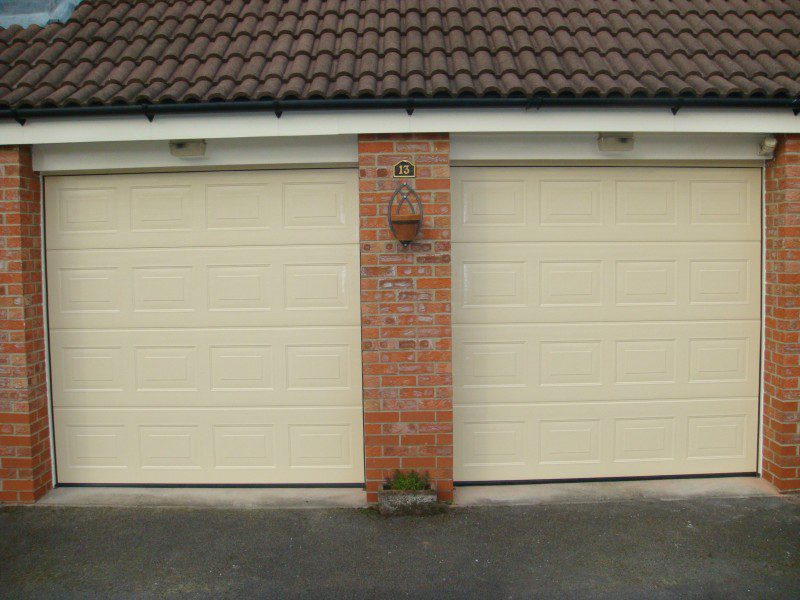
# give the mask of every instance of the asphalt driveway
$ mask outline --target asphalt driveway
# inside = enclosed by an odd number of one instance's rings
[[[161,598],[165,597],[366,598],[800,598],[800,498],[769,497],[740,499],[647,500],[522,507],[461,508],[435,517],[382,519],[370,511],[349,509],[309,510],[134,508],[7,508],[0,511],[0,597],[7,598]]]

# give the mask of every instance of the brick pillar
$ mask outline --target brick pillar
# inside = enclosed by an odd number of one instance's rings
[[[51,485],[51,464],[46,386],[46,370],[43,313],[41,241],[41,212],[39,178],[32,168],[30,147],[0,147],[0,325],[0,458],[0,502],[15,503],[33,502],[44,494]]]
[[[763,477],[775,485],[780,491],[800,491],[800,135],[779,135],[779,143],[773,159],[766,166],[766,251],[764,373]]]
[[[376,492],[395,468],[428,471],[441,500],[451,500],[453,492],[452,461],[451,284],[449,139],[447,134],[389,134],[359,136],[362,342],[367,500],[376,502]],[[417,165],[417,178],[406,180],[419,194],[424,208],[423,229],[417,241],[405,249],[393,237],[387,226],[387,207],[393,192],[402,180],[392,179],[392,164],[407,158]]]

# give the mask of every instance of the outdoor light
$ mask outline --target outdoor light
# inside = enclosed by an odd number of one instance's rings
[[[174,156],[182,158],[197,158],[205,156],[206,144],[205,140],[171,140],[169,143],[170,153]]]
[[[776,137],[772,135],[768,135],[761,141],[759,149],[759,156],[771,158],[774,154],[774,151],[777,145],[777,141]]]
[[[598,149],[602,152],[613,152],[630,151],[634,149],[634,133],[624,133],[608,134],[600,133],[598,136]]]
[[[423,214],[423,208],[418,194],[406,183],[402,183],[393,194],[388,207],[387,215],[389,227],[395,238],[406,248],[416,237],[421,229]]]

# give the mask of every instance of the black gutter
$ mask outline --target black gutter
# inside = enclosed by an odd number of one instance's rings
[[[442,108],[511,108],[536,109],[556,107],[609,108],[661,108],[670,109],[674,115],[682,108],[741,108],[764,109],[791,109],[796,116],[800,111],[800,98],[778,98],[692,97],[559,97],[543,96],[530,98],[520,97],[470,97],[448,98],[438,97],[326,99],[300,99],[187,103],[49,107],[37,108],[0,109],[0,118],[11,118],[23,125],[27,119],[36,118],[143,115],[152,121],[157,115],[262,111],[273,112],[278,118],[286,110],[404,109],[411,115],[415,109]]]

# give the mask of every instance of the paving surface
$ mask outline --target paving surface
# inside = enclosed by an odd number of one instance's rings
[[[298,510],[187,508],[32,507],[0,509],[0,595],[4,598],[168,598],[172,597],[359,598],[800,598],[800,497],[753,497],[610,501],[561,505],[470,507],[431,517],[383,519],[370,511],[354,509]]]

